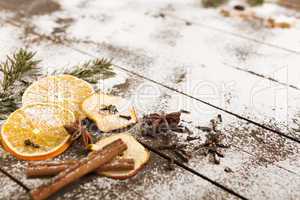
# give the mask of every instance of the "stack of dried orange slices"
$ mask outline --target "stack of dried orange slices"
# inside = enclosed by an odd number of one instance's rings
[[[70,136],[64,128],[66,124],[74,123],[77,119],[85,117],[80,108],[82,101],[87,97],[94,93],[92,86],[85,81],[69,75],[59,75],[57,76],[50,76],[43,78],[29,86],[22,97],[22,101],[23,107],[17,110],[11,114],[3,125],[1,130],[2,146],[6,150],[19,159],[30,160],[40,160],[52,158],[64,152],[70,146]]]
[[[99,129],[104,132],[108,132],[127,127],[137,122],[137,117],[134,109],[129,102],[119,97],[111,96],[101,93],[95,93],[91,85],[85,81],[70,75],[60,75],[56,76],[50,76],[43,78],[29,86],[22,97],[22,107],[11,114],[3,125],[1,131],[1,140],[3,148],[19,159],[26,160],[43,160],[52,158],[64,152],[71,144],[70,135],[64,127],[88,117],[96,122]],[[103,172],[100,174],[115,178],[122,179],[130,177],[136,174],[139,170],[149,159],[149,152],[128,133],[122,133],[120,134],[114,134],[99,141],[92,146],[91,150],[97,150],[110,141],[120,138],[128,145],[128,149],[122,157],[127,158],[131,158],[136,162],[133,170],[113,172]]]

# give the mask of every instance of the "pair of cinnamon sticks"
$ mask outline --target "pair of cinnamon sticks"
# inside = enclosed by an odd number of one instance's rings
[[[26,175],[28,178],[32,178],[50,176],[54,176],[65,170],[71,166],[76,164],[80,161],[72,160],[65,160],[67,161],[62,161],[58,162],[54,161],[40,162],[32,162],[28,164],[26,171]],[[110,162],[98,168],[95,172],[97,173],[101,173],[101,171],[117,171],[130,170],[134,169],[134,160],[132,159],[117,158]]]
[[[51,163],[45,166],[52,170],[45,171],[41,170],[39,172],[46,172],[49,174],[54,175],[55,173],[59,173],[52,182],[48,183],[30,191],[30,194],[33,200],[43,200],[54,194],[61,189],[66,186],[74,182],[89,173],[97,170],[101,170],[109,168],[113,166],[118,166],[118,161],[109,164],[112,161],[119,155],[127,149],[127,145],[120,139],[117,139],[100,150],[96,151],[92,153],[88,156],[78,161],[67,161],[62,165],[57,165],[57,163]],[[31,164],[30,167],[34,166],[28,171],[30,176],[38,174],[32,171],[36,166]],[[133,162],[128,160],[124,162],[130,163]],[[37,163],[38,168],[39,167]]]

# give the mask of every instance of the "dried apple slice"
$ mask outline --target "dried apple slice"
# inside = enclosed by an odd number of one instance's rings
[[[133,136],[128,133],[122,133],[118,134],[115,134],[106,138],[102,139],[95,144],[94,143],[91,147],[92,150],[98,150],[102,148],[113,141],[120,139],[126,144],[128,148],[123,153],[120,157],[120,158],[129,159],[133,159],[134,161],[134,169],[132,170],[116,171],[97,171],[98,174],[102,175],[116,179],[126,179],[131,177],[137,174],[149,160],[150,156],[150,153],[144,147],[144,146],[139,143]]]
[[[125,128],[137,122],[137,118],[136,113],[134,109],[127,100],[120,97],[112,96],[101,93],[95,93],[86,99],[82,104],[82,108],[81,108],[88,117],[96,122],[97,127],[104,132],[108,132],[119,129]]]

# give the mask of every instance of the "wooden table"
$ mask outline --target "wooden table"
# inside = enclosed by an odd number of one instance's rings
[[[58,69],[70,67],[96,57],[113,58],[114,69],[117,75],[111,79],[100,80],[96,87],[104,91],[122,96],[131,100],[141,115],[151,112],[166,111],[189,110],[192,114],[183,114],[182,119],[193,122],[190,126],[205,125],[218,114],[222,114],[224,123],[223,131],[230,139],[231,147],[227,150],[219,165],[212,164],[205,156],[195,155],[187,165],[194,173],[177,166],[174,171],[167,171],[165,159],[152,152],[150,162],[141,173],[130,179],[121,181],[90,175],[56,195],[53,199],[186,199],[240,199],[206,180],[202,176],[229,188],[247,199],[300,199],[300,136],[299,132],[300,62],[300,33],[299,20],[292,29],[271,29],[241,20],[221,16],[217,9],[203,9],[198,0],[139,0],[112,0],[108,1],[84,0],[62,0],[58,2],[41,0],[20,1],[16,0],[8,1],[0,0],[0,27],[1,60],[19,48],[25,47],[37,52],[37,57],[42,59],[42,67],[45,73]],[[0,150],[0,165],[31,188],[36,187],[48,179],[26,179],[24,172],[25,162],[16,160],[12,157],[3,158],[4,151]],[[27,193],[0,173],[0,199],[28,199]],[[274,4],[267,4],[264,9],[276,13],[282,13],[300,17],[299,13],[281,8]],[[57,159],[75,158],[78,152],[76,148],[72,148]],[[195,129],[196,134],[200,135],[204,143],[205,133]],[[225,167],[232,169],[232,173],[224,172]]]

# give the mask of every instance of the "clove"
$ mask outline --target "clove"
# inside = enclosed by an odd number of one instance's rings
[[[118,116],[120,117],[127,120],[131,120],[131,116],[121,115]]]
[[[190,141],[202,139],[200,137],[196,137],[188,136],[186,137],[186,141],[190,142],[188,141]]]
[[[207,132],[211,132],[212,130],[212,128],[204,126],[198,126],[194,127],[202,131]]]
[[[179,112],[186,114],[190,114],[190,111],[188,111],[183,109],[182,108]]]
[[[166,170],[171,171],[175,170],[174,161],[174,159],[169,159],[171,160],[168,160],[166,168]]]
[[[225,172],[229,173],[233,173],[233,170],[230,168],[229,167],[225,167],[224,170]]]
[[[102,111],[108,111],[110,115],[111,114],[116,114],[118,111],[116,106],[114,105],[100,105],[103,106],[99,109],[100,113]]]
[[[40,148],[40,145],[36,144],[29,139],[25,139],[27,140],[24,140],[24,145],[26,146],[30,146],[34,148]]]
[[[187,163],[189,161],[189,157],[187,156],[185,151],[179,150],[175,150],[174,152],[176,156],[180,158],[180,160],[183,160],[181,161]]]

